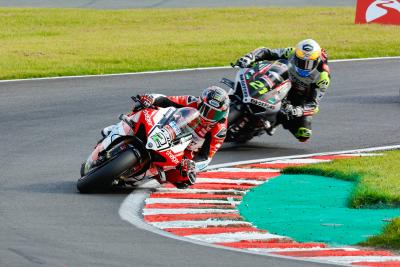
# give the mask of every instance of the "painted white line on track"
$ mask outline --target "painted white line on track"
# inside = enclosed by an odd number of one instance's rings
[[[361,61],[370,61],[377,60],[394,59],[400,59],[400,56],[392,56],[388,57],[380,57],[362,58],[345,59],[329,60],[329,62],[334,62],[339,63],[344,62]]]
[[[391,145],[393,146],[388,146],[374,147],[361,149],[349,150],[334,152],[326,152],[307,154],[302,154],[290,156],[286,156],[267,158],[235,162],[212,165],[211,165],[205,169],[207,170],[211,170],[219,168],[224,168],[244,164],[263,163],[280,160],[292,159],[309,157],[318,156],[324,156],[342,154],[357,153],[361,153],[377,151],[384,151],[391,150],[400,149],[400,145]]]
[[[227,190],[213,189],[185,189],[185,193],[224,193],[240,195],[244,195],[247,189],[239,190],[235,190],[231,189]],[[168,188],[160,188],[156,191],[159,193],[182,193],[182,190],[180,189]]]
[[[145,201],[146,204],[155,204],[159,203],[160,204],[167,203],[171,204],[180,203],[196,203],[215,204],[233,204],[237,205],[242,201],[229,200],[225,200],[201,199],[183,199],[163,198],[147,198]]]
[[[266,248],[268,249],[260,248],[248,248],[248,250],[267,253],[279,252],[298,251],[330,251],[334,250],[343,251],[358,251],[358,249],[354,248],[334,248],[328,247],[330,248],[324,248],[318,247],[317,243],[315,247],[301,248]]]
[[[184,209],[186,208],[178,209],[145,209],[147,208],[143,209],[143,215],[156,215],[177,214],[190,214],[211,213],[237,213],[239,212],[235,209],[199,209],[201,208],[195,209]]]
[[[280,171],[279,169],[265,168],[250,169],[236,168],[221,168],[212,171],[219,172],[246,172],[255,173],[259,172],[266,173],[279,173]]]
[[[315,159],[305,158],[306,159],[301,158],[299,159],[293,159],[281,160],[271,161],[267,163],[274,164],[313,164],[318,163],[329,162],[330,160]]]
[[[232,180],[227,179],[209,178],[201,178],[201,177],[196,179],[196,184],[207,183],[221,183],[232,184]],[[264,181],[247,179],[236,179],[234,180],[235,184],[246,184],[259,185],[264,183]]]
[[[139,72],[131,72],[125,73],[107,74],[89,75],[67,76],[48,77],[38,78],[19,79],[7,80],[0,80],[0,83],[10,82],[33,81],[49,80],[66,79],[90,78],[103,77],[109,77],[128,76],[137,75],[154,74],[171,73],[188,72],[195,71],[210,70],[229,69],[233,68],[230,66],[223,66],[219,67],[211,67],[191,68],[172,70],[149,71]],[[394,56],[392,57],[381,57],[365,58],[345,59],[331,60],[328,62],[335,63],[359,61],[383,60],[400,59],[400,56]]]
[[[206,242],[212,243],[227,242],[227,243],[232,242],[238,242],[244,240],[262,240],[279,239],[286,240],[289,238],[282,236],[268,233],[248,232],[235,232],[237,233],[233,233],[211,234],[195,235],[191,235],[185,236],[192,239],[200,240]]]
[[[230,220],[216,220],[208,219],[210,220],[196,221],[180,221],[158,222],[151,222],[151,224],[158,228],[164,229],[167,228],[205,228],[209,226],[214,226],[212,227],[221,226],[252,226],[252,224],[248,222],[244,221]]]

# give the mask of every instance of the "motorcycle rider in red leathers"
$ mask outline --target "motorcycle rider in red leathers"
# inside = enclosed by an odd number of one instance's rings
[[[249,53],[237,60],[236,65],[242,68],[250,67],[255,62],[265,60],[272,60],[285,59],[289,61],[289,77],[292,83],[292,89],[290,90],[286,99],[288,101],[282,107],[281,111],[278,115],[278,124],[282,124],[284,128],[289,130],[300,142],[305,142],[310,138],[312,133],[311,126],[312,116],[319,112],[319,103],[330,84],[330,71],[328,65],[328,58],[325,50],[320,48],[319,44],[311,39],[300,41],[295,48],[291,47],[277,49],[259,48]],[[277,125],[274,125],[266,132],[271,135],[273,134]]]
[[[180,164],[176,169],[166,171],[166,180],[179,188],[186,188],[194,183],[196,178],[196,171],[200,171],[206,168],[215,154],[222,145],[226,136],[227,126],[227,118],[229,110],[229,97],[225,90],[216,86],[212,86],[205,89],[199,97],[189,95],[181,96],[167,96],[159,94],[145,94],[138,97],[145,108],[153,106],[160,107],[189,107],[196,108],[200,114],[199,120],[194,125],[190,125],[194,130],[192,143],[187,148],[184,154],[184,158]]]

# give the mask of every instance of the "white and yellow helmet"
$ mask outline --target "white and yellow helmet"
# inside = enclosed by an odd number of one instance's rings
[[[296,71],[300,76],[305,77],[309,76],[312,71],[317,67],[321,59],[321,48],[319,44],[315,41],[311,39],[307,39],[298,43],[295,50],[294,56],[292,58],[292,62],[294,66]]]

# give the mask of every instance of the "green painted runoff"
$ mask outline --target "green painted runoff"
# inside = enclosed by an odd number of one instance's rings
[[[400,209],[352,209],[347,207],[348,198],[356,185],[352,182],[320,176],[306,175],[281,175],[251,190],[245,196],[239,208],[240,214],[260,229],[266,229],[271,233],[292,237],[295,241],[306,242],[310,241],[327,243],[333,245],[353,245],[365,240],[370,236],[379,234],[391,218],[400,216]]]

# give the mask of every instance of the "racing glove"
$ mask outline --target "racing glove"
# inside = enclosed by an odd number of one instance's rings
[[[254,63],[255,59],[254,55],[251,53],[248,54],[238,59],[236,63],[235,62],[235,66],[239,66],[241,68],[247,68],[251,66]]]
[[[144,108],[148,108],[152,106],[153,106],[154,102],[154,97],[152,95],[148,94],[143,94],[145,95],[138,95],[138,98],[141,103],[143,107]]]
[[[144,94],[146,95],[140,95],[132,96],[131,98],[133,101],[132,111],[135,112],[140,110],[144,108],[148,108],[153,106],[154,100],[155,99],[152,95],[148,95]]]
[[[153,95],[149,94],[144,94],[146,95],[142,95],[132,96],[131,98],[133,101],[132,111],[135,112],[140,110],[144,108],[148,108],[153,107],[154,101],[155,101],[155,97]]]

